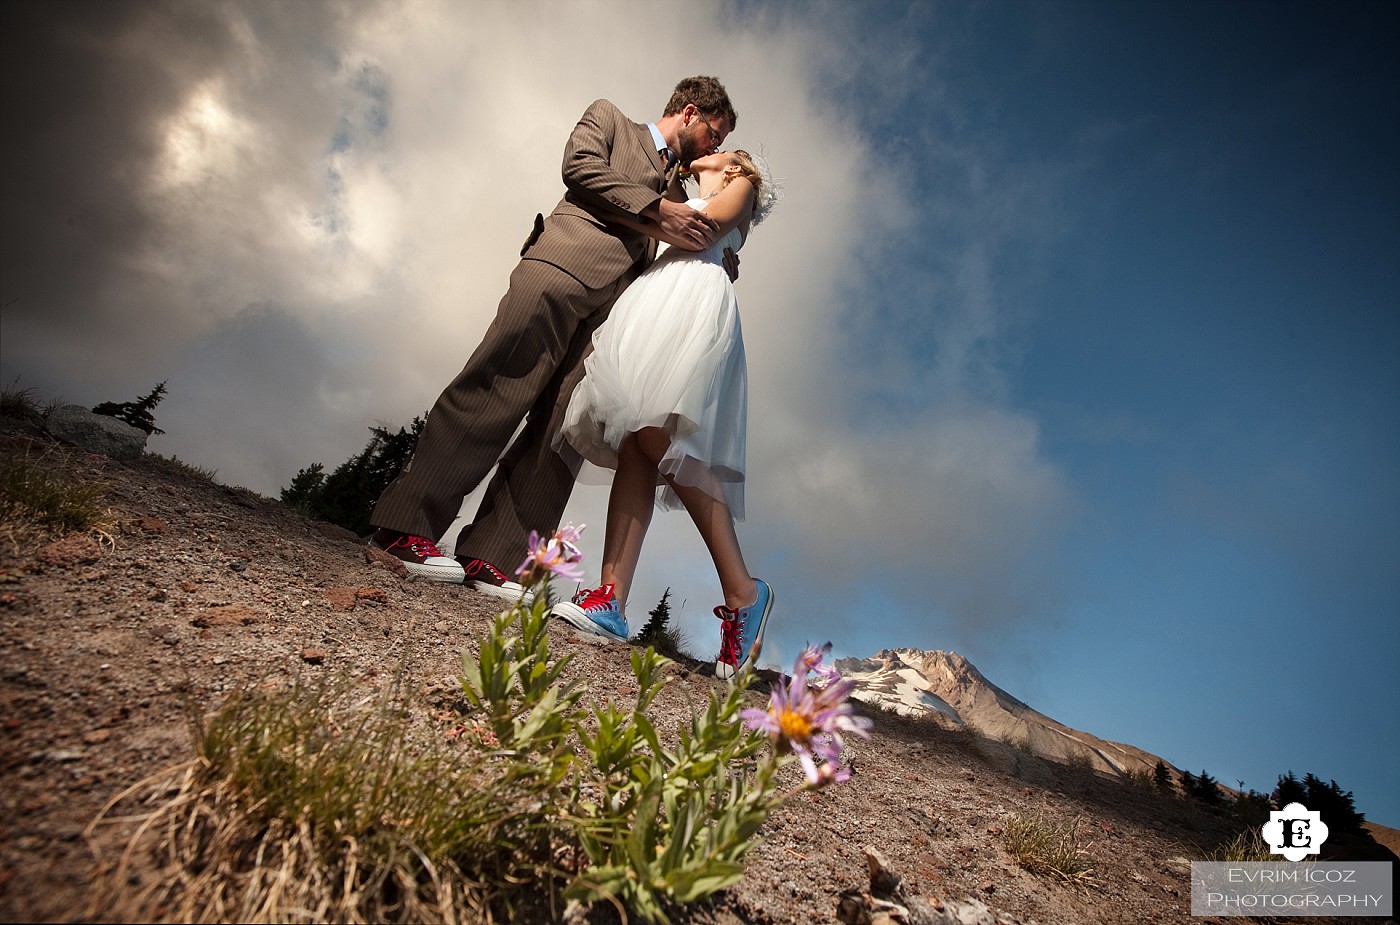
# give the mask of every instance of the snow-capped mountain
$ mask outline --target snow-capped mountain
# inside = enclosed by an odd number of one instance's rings
[[[903,715],[930,716],[951,727],[972,726],[983,736],[1004,742],[1048,758],[1069,763],[1087,763],[1096,769],[1117,774],[1152,772],[1161,758],[1132,746],[1104,740],[1090,734],[1070,728],[1037,711],[989,681],[968,660],[953,652],[906,649],[885,649],[868,659],[848,658],[834,662],[842,676],[857,682],[854,698]]]

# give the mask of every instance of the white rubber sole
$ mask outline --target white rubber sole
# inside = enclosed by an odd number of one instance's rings
[[[721,680],[731,680],[748,659],[748,652],[744,652],[738,664],[733,666],[717,659],[714,664],[714,675]],[[768,596],[767,605],[760,616],[758,630],[755,636],[755,646],[761,646],[766,628],[766,624],[774,604],[776,596],[771,586],[764,582],[768,590]]]
[[[603,628],[588,617],[581,607],[570,602],[564,602],[556,605],[551,611],[551,615],[573,626],[580,631],[615,642],[628,643],[627,637],[620,637]]]
[[[464,569],[454,560],[442,557],[441,561],[448,564],[432,564],[433,558],[422,564],[404,561],[404,564],[409,574],[431,580],[443,582],[460,584],[464,582],[465,576]]]
[[[465,585],[469,588],[483,594],[514,603],[522,598],[523,592],[525,605],[533,604],[534,593],[515,583],[507,586],[498,586],[488,582],[466,580]]]

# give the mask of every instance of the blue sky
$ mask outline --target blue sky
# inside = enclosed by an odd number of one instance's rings
[[[747,245],[739,284],[751,373],[749,518],[740,528],[751,568],[779,591],[768,656],[786,662],[809,639],[858,657],[891,647],[957,650],[1008,691],[1061,722],[1158,753],[1179,767],[1267,791],[1287,769],[1337,780],[1373,820],[1400,828],[1396,671],[1400,666],[1400,319],[1400,11],[1388,3],[455,4],[357,3],[6,5],[4,205],[0,242],[0,375],[83,404],[132,398],[169,379],[151,449],[218,470],[222,480],[273,495],[310,461],[334,466],[364,445],[370,423],[407,424],[456,372],[491,316],[533,214],[558,200],[558,154],[578,112],[604,95],[638,118],[655,118],[674,80],[698,72],[722,77],[741,115],[732,143],[766,151],[785,188],[784,202]],[[631,605],[634,624],[668,586],[697,650],[713,648],[716,583],[687,519],[658,516]],[[589,524],[589,555],[600,549],[604,488],[582,486],[568,516]],[[617,54],[573,55],[588,40]]]

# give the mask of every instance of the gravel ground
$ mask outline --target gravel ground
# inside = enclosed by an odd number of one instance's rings
[[[340,672],[367,686],[383,686],[401,665],[432,700],[457,691],[462,651],[474,647],[500,603],[469,589],[398,576],[383,564],[366,562],[363,542],[339,528],[305,519],[279,504],[149,454],[125,464],[72,451],[54,461],[105,485],[115,527],[110,545],[77,536],[49,545],[0,536],[0,702],[3,712],[0,866],[0,918],[9,921],[87,921],[107,917],[88,908],[91,876],[120,849],[120,826],[90,840],[83,832],[107,802],[133,783],[192,756],[187,709],[209,710],[237,688],[307,673]],[[851,749],[856,774],[850,782],[797,798],[767,822],[740,883],[678,917],[703,924],[835,922],[841,895],[870,889],[865,848],[876,848],[904,881],[904,894],[942,903],[947,921],[970,921],[980,902],[1002,923],[1200,923],[1189,916],[1189,860],[1235,834],[1225,819],[1156,794],[925,721],[874,713],[875,736]],[[1095,870],[1092,884],[1082,888],[1026,872],[1008,855],[1001,838],[1009,819],[1035,813],[1078,828]],[[551,642],[598,699],[631,695],[630,647],[600,645],[560,625]],[[678,664],[654,711],[659,726],[673,725],[718,684],[708,664]],[[0,452],[23,452],[24,439],[10,434]],[[588,920],[609,921],[613,913],[598,908]]]

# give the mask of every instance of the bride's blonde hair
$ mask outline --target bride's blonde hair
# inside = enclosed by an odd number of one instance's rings
[[[739,168],[739,174],[751,181],[754,191],[752,224],[756,224],[766,217],[778,198],[778,189],[767,169],[766,162],[741,149],[737,149],[731,152],[734,165]],[[721,188],[725,187],[733,180],[733,176],[726,174],[723,179]]]
[[[735,165],[740,168],[740,174],[749,180],[753,186],[756,200],[763,184],[763,180],[751,154],[741,149],[737,149],[731,152]],[[726,175],[723,179],[723,186],[727,186],[733,179],[733,175]]]

